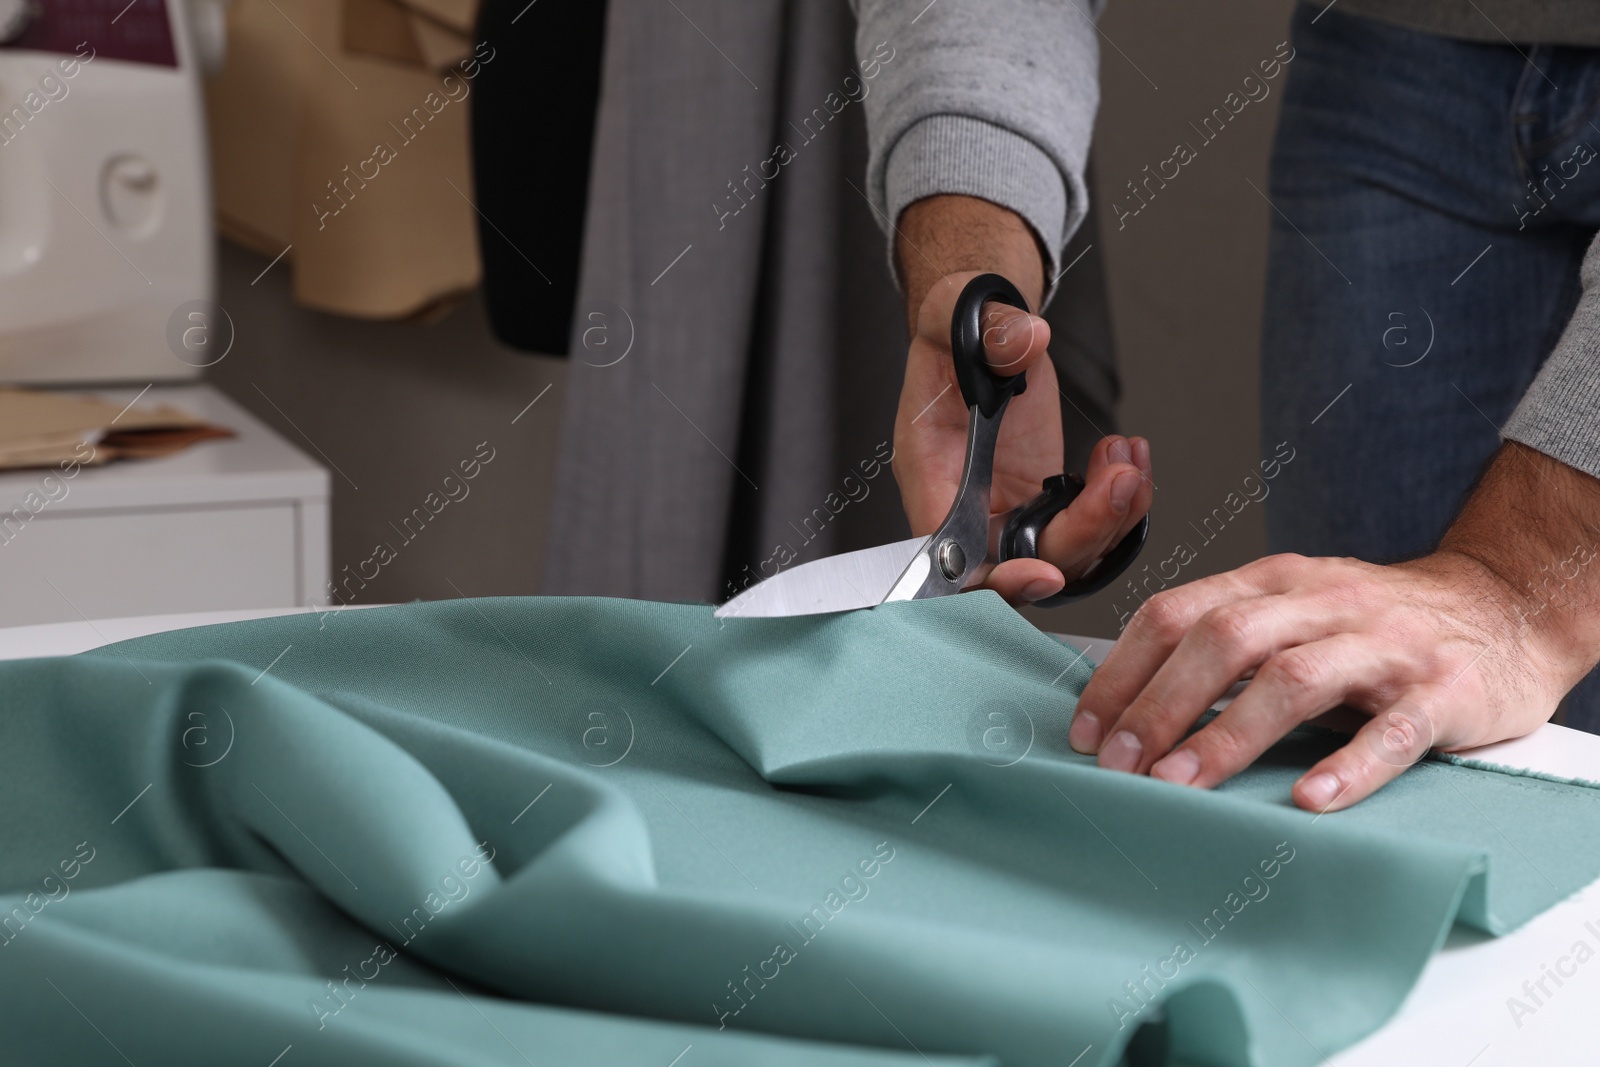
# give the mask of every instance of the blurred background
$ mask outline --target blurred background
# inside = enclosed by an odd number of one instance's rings
[[[684,232],[669,204],[657,222],[626,218],[598,184],[625,169],[635,184],[712,152],[722,131],[801,113],[854,64],[846,0],[775,6],[779,45],[718,57],[709,42],[743,39],[712,3],[675,5],[624,42],[612,24],[605,63],[552,68],[550,38],[598,29],[595,18],[547,2],[481,12],[476,4],[387,0],[238,0],[187,12],[196,60],[215,244],[213,334],[201,376],[326,475],[327,516],[296,527],[303,574],[290,596],[314,604],[585,591],[708,600],[771,552],[772,529],[794,524],[852,471],[866,486],[803,558],[905,535],[891,474],[868,478],[862,465],[889,436],[906,336],[881,233],[864,198],[865,134],[861,107],[846,108],[815,149],[751,204],[763,218],[722,218],[701,206]],[[1291,3],[1269,0],[1192,5],[1114,0],[1101,16],[1101,101],[1092,166],[1098,216],[1075,243],[1089,288],[1103,280],[1121,384],[1117,429],[1152,439],[1156,488],[1150,545],[1163,556],[1263,459],[1257,437],[1257,351],[1269,206],[1262,194],[1281,85],[1245,111],[1135,217],[1107,210],[1286,38]],[[619,53],[647,45],[726,81],[727,112],[699,103],[646,134],[641,102],[619,118]],[[1263,553],[1262,507],[1252,502],[1184,570],[1185,579],[1230,569]],[[783,400],[796,353],[761,360],[786,346],[845,353],[816,391],[824,417],[791,417]],[[16,575],[29,530],[0,548],[0,579],[38,601],[12,622],[136,613],[66,604]],[[747,368],[745,411],[701,412],[694,359]],[[1117,587],[1086,603],[1031,617],[1055,631],[1112,636],[1119,616]],[[518,321],[527,264],[546,279],[537,299],[568,307],[567,329]],[[830,254],[807,261],[784,240],[814,219],[831,228]],[[49,109],[0,154],[0,181],[11,182],[27,136],[43,143]],[[410,527],[405,522],[451,475],[470,492]],[[99,368],[92,382],[133,394],[162,374]],[[444,97],[420,134],[402,121],[419,89]],[[588,204],[559,200],[523,219],[493,205],[580,193],[589,183]],[[697,92],[670,69],[657,83],[634,71],[626,92]],[[595,251],[654,225],[663,232],[660,250]],[[597,405],[650,432],[622,451]],[[733,178],[758,157],[735,145],[708,172]],[[192,603],[153,597],[150,611],[273,605],[216,603],[201,595]],[[807,325],[803,303],[824,293],[828,323]],[[566,111],[599,119],[552,132],[550,113]],[[112,67],[103,47],[74,86],[87,99],[95,66]],[[138,242],[110,230],[106,241],[139,264]],[[0,481],[18,499],[38,477],[15,472]],[[1051,313],[1060,335],[1079,328],[1060,301]],[[564,331],[570,352],[527,350]],[[46,383],[50,374],[7,372],[0,346],[0,377]],[[814,90],[795,49],[818,54]],[[326,559],[304,543],[326,521]],[[127,19],[164,10],[156,0],[136,0]],[[426,172],[432,184],[423,195],[402,186]],[[592,136],[592,166],[570,149]],[[493,453],[466,484],[460,467]],[[750,401],[762,388],[778,399],[763,409]],[[374,139],[391,144],[392,163],[375,155]],[[728,195],[719,180],[695,204]],[[717,269],[750,285],[722,288]],[[40,510],[39,529],[68,514]],[[248,552],[219,566],[251,567]],[[202,440],[190,450],[236,446]]]

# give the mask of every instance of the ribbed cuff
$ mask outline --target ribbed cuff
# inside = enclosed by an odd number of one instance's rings
[[[1586,262],[1586,292],[1561,339],[1504,427],[1501,435],[1538,450],[1592,476],[1600,478],[1600,291],[1596,287],[1593,267]],[[1587,258],[1597,260],[1599,241]]]
[[[1045,279],[1056,278],[1060,250],[1069,231],[1069,206],[1073,207],[1070,229],[1075,229],[1087,206],[1070,204],[1065,179],[1049,155],[1031,140],[995,124],[970,117],[946,114],[926,117],[908,129],[891,150],[885,170],[886,216],[898,223],[901,214],[910,204],[933,195],[965,195],[984,199],[1015,212],[1031,226],[1047,253]],[[891,270],[894,257],[891,239]]]

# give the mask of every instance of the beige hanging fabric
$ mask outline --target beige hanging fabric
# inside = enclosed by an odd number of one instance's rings
[[[227,63],[206,87],[218,223],[223,235],[268,257],[287,252],[296,302],[319,310],[366,319],[405,319],[440,314],[478,285],[481,275],[469,154],[469,102],[475,76],[495,57],[492,47],[471,40],[478,0],[237,0],[229,10]]]

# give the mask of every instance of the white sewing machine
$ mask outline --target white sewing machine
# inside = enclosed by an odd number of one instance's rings
[[[197,34],[184,6],[161,1],[0,0],[0,378],[13,382],[118,381],[193,378],[200,368],[176,357],[167,342],[167,319],[181,305],[214,297],[214,243],[200,79],[205,59],[220,62],[220,37]],[[213,4],[192,7],[211,26]]]
[[[328,580],[328,476],[326,471],[196,376],[231,352],[234,325],[215,300],[214,236],[200,75],[223,60],[223,24],[220,0],[0,0],[0,383],[120,386],[117,402],[168,402],[236,430],[231,440],[204,442],[169,458],[116,464],[75,474],[67,493],[39,507],[43,469],[0,476],[0,624],[227,608],[287,607],[310,603]]]

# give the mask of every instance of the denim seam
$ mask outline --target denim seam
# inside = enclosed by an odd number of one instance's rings
[[[1530,56],[1520,75],[1512,96],[1508,117],[1512,147],[1518,173],[1524,184],[1529,184],[1532,180],[1530,153],[1531,143],[1528,147],[1528,152],[1524,151],[1524,140],[1520,118],[1524,114],[1536,114],[1524,106],[1528,85],[1535,67]],[[1534,54],[1539,53],[1537,44],[1533,50]]]
[[[1567,121],[1543,137],[1527,143],[1524,155],[1520,136],[1514,132],[1513,137],[1518,144],[1519,167],[1527,177],[1529,159],[1549,154],[1550,150],[1567,140],[1584,124],[1594,128],[1595,120],[1600,117],[1600,88],[1597,88],[1590,98],[1580,109],[1580,115]],[[1518,129],[1517,118],[1524,113],[1519,106],[1526,95],[1526,88],[1534,74],[1547,78],[1533,61],[1544,54],[1545,46],[1536,44],[1531,47],[1526,64],[1513,95],[1511,118],[1514,131]],[[1527,112],[1535,115],[1541,113],[1542,109]]]
[[[1583,117],[1574,119],[1550,135],[1530,144],[1529,149],[1537,155],[1548,155],[1551,149],[1567,140],[1582,126],[1587,125],[1594,129],[1596,117],[1600,117],[1600,90],[1589,103],[1587,111]]]

